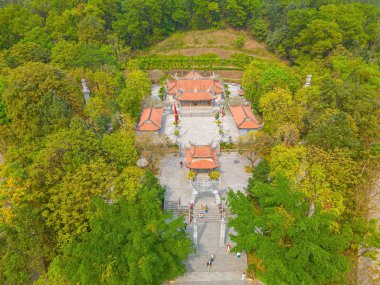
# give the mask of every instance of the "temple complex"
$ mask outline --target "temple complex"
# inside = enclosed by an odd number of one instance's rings
[[[181,107],[212,106],[213,102],[224,99],[224,89],[221,81],[217,80],[215,74],[209,77],[205,77],[194,71],[192,71],[183,77],[179,77],[175,75],[173,80],[169,81],[169,79],[166,84],[166,102],[172,102],[180,104]]]

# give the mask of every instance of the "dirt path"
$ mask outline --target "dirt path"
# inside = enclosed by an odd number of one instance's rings
[[[380,285],[380,252],[378,252],[376,262],[368,258],[364,257],[359,258],[358,271],[358,285]],[[369,208],[369,218],[376,219],[380,221],[380,172],[376,181],[376,182],[372,191],[371,196]]]

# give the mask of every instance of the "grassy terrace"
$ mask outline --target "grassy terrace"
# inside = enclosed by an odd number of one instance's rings
[[[262,44],[252,39],[247,32],[238,31],[230,29],[222,30],[210,30],[196,31],[177,33],[157,44],[139,53],[136,57],[137,62],[140,68],[146,70],[158,69],[163,70],[191,69],[204,70],[235,70],[240,71],[253,58],[266,61],[278,61],[280,60]]]

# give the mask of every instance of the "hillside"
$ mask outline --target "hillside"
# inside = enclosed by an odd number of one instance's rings
[[[266,48],[264,44],[258,42],[251,37],[247,32],[230,29],[219,30],[215,29],[210,29],[208,30],[202,30],[176,33],[145,51],[141,52],[141,55],[173,55],[196,56],[207,54],[215,54],[225,59],[229,58],[234,54],[243,54],[263,59],[279,60],[278,58]],[[244,42],[241,48],[237,48],[237,41],[243,37]]]

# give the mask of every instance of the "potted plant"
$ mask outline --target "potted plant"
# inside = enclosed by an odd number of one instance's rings
[[[197,173],[195,171],[191,170],[187,173],[187,178],[188,180],[192,180],[196,177]]]
[[[215,170],[209,173],[209,175],[210,179],[215,180],[219,180],[220,176],[220,172],[219,172]]]
[[[219,132],[220,135],[223,135],[224,133],[222,129],[220,129]]]
[[[221,122],[219,118],[216,122],[218,126],[220,126],[222,122]]]
[[[180,131],[177,129],[175,130],[174,131],[174,135],[178,137],[180,135]]]

